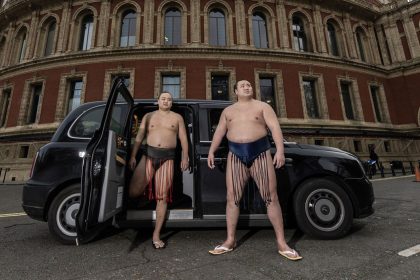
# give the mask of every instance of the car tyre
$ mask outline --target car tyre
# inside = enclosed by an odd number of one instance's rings
[[[48,214],[48,223],[49,229],[52,235],[60,242],[67,245],[71,244],[75,244],[75,240],[77,235],[76,232],[75,219],[80,206],[80,184],[74,184],[64,189],[56,196],[51,204]]]
[[[300,186],[294,196],[294,206],[296,221],[300,229],[307,234],[322,239],[334,239],[339,238],[347,234],[352,225],[353,219],[353,207],[348,195],[334,180],[326,178],[318,178],[306,181]]]

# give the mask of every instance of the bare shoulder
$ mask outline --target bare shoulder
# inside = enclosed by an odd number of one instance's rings
[[[271,111],[269,112],[273,111],[274,112],[272,107],[267,103],[262,101],[258,101],[259,103],[259,107],[264,111]]]
[[[171,111],[171,115],[172,117],[177,119],[178,120],[184,121],[183,120],[183,118],[181,114],[173,112],[174,111]]]
[[[222,113],[226,113],[224,114],[232,112],[237,107],[237,103],[233,103],[235,104],[230,105],[224,109]]]

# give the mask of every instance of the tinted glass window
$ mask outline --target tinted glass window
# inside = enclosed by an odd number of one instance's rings
[[[92,109],[86,112],[79,118],[76,121],[72,126],[69,133],[70,137],[87,138],[91,138],[93,135],[96,129],[99,129],[104,112],[105,106],[101,106]]]
[[[272,78],[260,78],[260,84],[261,100],[267,103],[272,107],[275,112],[276,110],[276,103],[275,96],[274,83],[274,79]]]
[[[307,113],[310,118],[319,118],[320,116],[318,108],[317,93],[316,95],[315,85],[315,81],[311,80],[304,80],[303,83],[304,92],[305,96]]]
[[[267,28],[265,18],[263,14],[259,13],[255,13],[253,16],[253,34],[254,44],[256,48],[269,48],[268,43]]]
[[[341,82],[341,92],[345,110],[346,118],[352,120],[356,119],[355,118],[353,110],[352,99],[351,97],[350,86],[348,83],[345,83]]]
[[[47,31],[46,42],[44,52],[44,56],[47,56],[52,54],[54,45],[54,39],[56,27],[56,23],[54,20],[48,27],[48,33]]]
[[[122,47],[133,46],[135,45],[136,33],[136,15],[134,11],[130,10],[123,15],[121,26],[120,46]]]
[[[215,9],[217,10],[213,10],[210,12],[209,21],[209,41],[210,45],[215,46],[226,46],[225,17],[222,11]]]
[[[80,34],[79,50],[87,50],[91,48],[92,35],[93,31],[93,17],[92,15],[88,15],[86,16],[85,16],[82,22]]]
[[[178,9],[174,8],[172,8],[167,11],[165,15],[164,32],[164,44],[167,45],[180,45],[181,43],[181,13]]]
[[[220,119],[220,117],[223,111],[223,109],[214,109],[209,111],[209,140],[212,140]],[[220,145],[220,147],[226,147],[227,145],[227,139],[225,135]]]
[[[211,78],[211,83],[212,99],[215,100],[229,100],[229,78],[228,76],[218,75],[213,75]]]
[[[166,76],[162,76],[162,92],[169,92],[173,97],[174,98],[180,98],[181,95],[180,90],[180,76],[178,75],[164,75]]]

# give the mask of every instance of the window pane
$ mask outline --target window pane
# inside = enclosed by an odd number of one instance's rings
[[[376,118],[378,122],[382,122],[382,116],[381,111],[380,102],[378,94],[378,88],[374,86],[370,86],[372,98],[375,114]]]
[[[31,105],[29,113],[28,124],[30,124],[35,123],[39,105],[40,97],[42,90],[42,85],[36,85],[32,86],[32,96]]]
[[[227,76],[219,75],[215,75],[211,77],[212,97],[213,100],[229,100],[229,77]]]
[[[260,78],[260,83],[261,101],[268,103],[276,112],[276,103],[275,96],[274,83],[274,79],[272,78]]]
[[[256,48],[268,48],[267,31],[265,19],[263,15],[259,13],[257,13],[253,15],[253,34],[254,44]]]
[[[307,51],[307,47],[306,36],[303,23],[301,19],[298,17],[293,17],[293,25],[292,30],[293,28],[294,44],[295,50],[300,51]]]
[[[81,100],[81,96],[83,84],[82,80],[78,80],[76,81],[72,81],[69,95],[68,105],[68,109],[67,113],[71,112],[73,110],[79,106],[80,106]]]
[[[23,32],[20,37],[21,41],[20,42],[20,50],[18,58],[18,62],[20,62],[24,60],[24,58],[26,51],[26,32]]]
[[[6,119],[7,117],[10,100],[11,92],[10,90],[4,90],[1,97],[0,98],[0,121],[0,127],[4,127],[6,124]]]
[[[120,46],[122,47],[133,46],[135,45],[136,31],[136,15],[134,11],[129,11],[124,14],[121,25],[121,29]]]
[[[352,102],[350,90],[350,87],[348,83],[340,83],[341,87],[341,92],[345,110],[346,118],[350,120],[355,120],[354,115]]]
[[[79,50],[87,50],[91,48],[91,44],[93,28],[93,17],[92,15],[88,15],[83,18],[81,26],[81,35],[80,39]]]
[[[313,81],[303,81],[304,94],[306,102],[307,113],[310,118],[319,118],[318,102],[317,99],[315,88],[315,82]]]
[[[365,62],[366,62],[365,52],[364,47],[363,40],[362,36],[363,36],[360,30],[359,29],[356,33],[357,42],[359,50],[360,55],[360,59]]]
[[[172,94],[173,98],[180,98],[181,94],[180,93],[180,76],[174,75],[168,75],[162,77],[162,92],[168,92]]]
[[[46,42],[44,53],[44,56],[48,56],[48,55],[52,54],[53,51],[54,39],[56,27],[56,22],[54,21],[49,25],[47,33]]]
[[[77,120],[72,126],[69,133],[71,137],[75,137],[88,138],[92,137],[96,129],[100,127],[101,122],[105,107],[106,106],[101,106],[92,109],[86,112],[79,118]]]
[[[165,17],[164,36],[165,45],[177,45],[181,44],[181,14],[179,10],[175,9],[171,9],[166,12]]]
[[[327,23],[328,34],[328,38],[330,45],[331,54],[335,56],[339,56],[338,45],[336,36],[336,32],[335,28],[333,24],[329,22],[330,23]]]
[[[209,21],[209,41],[210,45],[217,46],[226,46],[225,17],[222,11],[216,10],[214,10],[210,12]]]

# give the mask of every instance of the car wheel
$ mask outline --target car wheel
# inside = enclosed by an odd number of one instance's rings
[[[48,214],[48,223],[49,229],[53,236],[59,241],[64,244],[75,244],[76,235],[76,228],[75,223],[76,215],[79,209],[80,205],[80,184],[76,184],[68,187],[61,191],[54,199],[50,207]]]
[[[299,227],[302,231],[312,236],[323,239],[331,239],[343,237],[349,231],[353,221],[353,209],[352,204],[346,192],[334,180],[322,178],[307,180],[299,187],[294,197],[294,207],[296,220]]]

